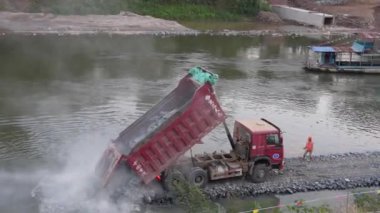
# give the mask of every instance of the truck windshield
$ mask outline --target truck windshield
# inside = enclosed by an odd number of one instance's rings
[[[268,134],[266,138],[266,141],[268,145],[281,145],[280,140],[278,134]]]

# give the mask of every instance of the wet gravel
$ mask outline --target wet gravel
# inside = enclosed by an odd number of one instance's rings
[[[243,198],[266,194],[291,194],[299,192],[305,192],[325,190],[340,190],[351,189],[361,187],[376,187],[380,186],[380,152],[373,152],[369,153],[357,153],[335,154],[315,157],[312,161],[305,161],[299,158],[292,158],[286,159],[286,167],[282,175],[272,172],[266,182],[258,184],[252,183],[242,179],[211,183],[204,189],[204,193],[212,200],[231,198]],[[167,204],[173,202],[173,198],[170,194],[160,193],[149,197],[146,201],[153,204]]]

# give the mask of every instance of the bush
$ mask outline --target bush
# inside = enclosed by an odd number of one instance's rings
[[[254,16],[261,10],[269,10],[270,8],[266,0],[31,0],[32,4],[31,9],[32,12],[49,12],[59,14],[117,14],[121,11],[126,10],[162,18],[182,20],[237,20],[241,15],[246,16]]]
[[[289,212],[302,213],[331,213],[333,212],[331,208],[327,205],[324,204],[320,206],[316,206],[310,207],[302,204],[305,201],[301,200],[297,202],[301,203],[299,204],[301,205],[289,206],[287,207]]]
[[[375,212],[379,210],[380,208],[380,194],[363,194],[355,196],[355,200],[354,201],[359,210],[366,212]]]
[[[184,180],[177,183],[176,182],[175,189],[176,201],[177,201],[179,205],[180,205],[189,213],[214,213],[218,212],[218,207],[208,199],[205,195],[199,188],[188,183],[188,182]]]
[[[132,10],[140,14],[145,15],[150,15],[155,17],[167,19],[184,20],[238,20],[239,16],[230,12],[222,10],[218,10],[215,8],[206,5],[188,4],[176,4],[164,5],[153,3],[137,3],[130,6]]]
[[[251,16],[256,15],[259,11],[263,10],[270,11],[270,6],[266,0],[144,0],[139,2],[150,3],[162,5],[174,5],[183,4],[198,5],[202,5],[212,7],[216,9],[223,10],[238,14]]]

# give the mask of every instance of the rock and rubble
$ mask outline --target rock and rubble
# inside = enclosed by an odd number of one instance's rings
[[[264,194],[291,194],[299,192],[304,192],[326,190],[340,190],[351,189],[361,187],[380,187],[380,152],[373,152],[371,153],[357,153],[335,154],[315,157],[312,161],[308,162],[298,158],[292,158],[286,159],[286,167],[283,174],[271,174],[268,181],[258,184],[252,183],[242,179],[230,181],[224,181],[215,183],[211,183],[204,189],[204,193],[212,200],[224,199],[234,197],[242,198],[251,197]],[[173,202],[173,197],[167,194],[158,193],[149,197],[149,203],[156,204],[168,204]]]
[[[270,23],[279,24],[283,23],[283,21],[276,13],[264,11],[260,11],[257,15],[257,17],[256,18],[262,22],[266,23]]]
[[[310,10],[327,13],[335,16],[335,25],[340,26],[352,28],[356,28],[368,30],[374,27],[377,24],[374,24],[374,16],[378,16],[375,10],[376,6],[380,5],[380,0],[293,0],[288,2],[290,6],[297,7]],[[380,31],[380,28],[375,28],[375,30]]]

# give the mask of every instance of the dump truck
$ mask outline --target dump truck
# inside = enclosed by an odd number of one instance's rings
[[[144,184],[149,184],[155,180],[163,184],[165,189],[172,190],[175,183],[182,179],[198,187],[203,187],[210,181],[238,177],[247,177],[254,182],[264,182],[270,169],[282,170],[284,163],[284,156],[282,131],[277,126],[265,119],[256,120],[248,119],[235,121],[232,136],[225,122],[226,116],[219,103],[213,87],[218,80],[218,76],[200,67],[194,67],[179,82],[176,88],[123,131],[119,135],[108,147],[104,152],[95,170],[102,181],[103,186],[107,186],[111,182],[116,171],[122,168],[127,172],[132,173]],[[196,144],[201,143],[201,139],[216,127],[222,123],[226,131],[226,135],[232,149],[229,153],[219,152],[207,153],[191,156],[191,160],[186,163],[177,161],[182,156]]]

